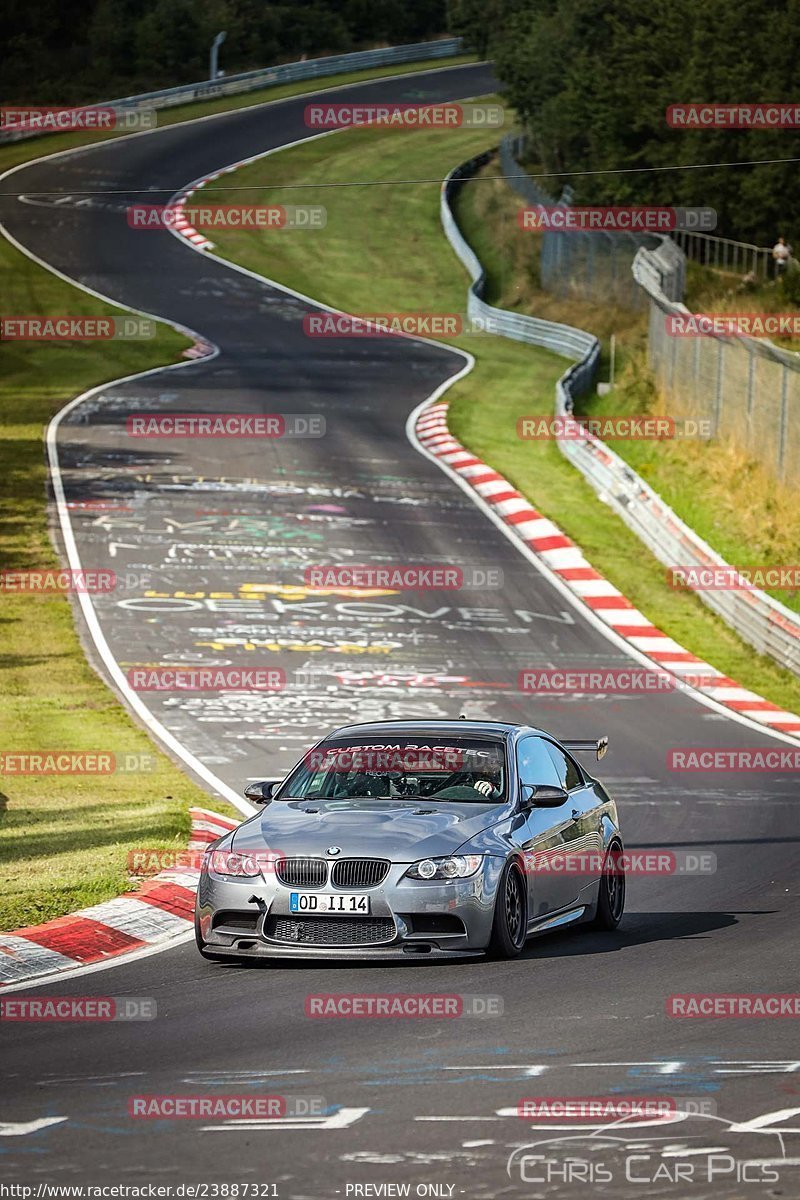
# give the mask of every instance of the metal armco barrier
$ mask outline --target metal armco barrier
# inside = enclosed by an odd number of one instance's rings
[[[448,175],[442,186],[441,197],[441,218],[448,240],[473,280],[468,292],[468,316],[490,322],[489,326],[508,338],[541,346],[574,361],[559,383],[568,386],[571,394],[576,395],[590,386],[595,374],[600,352],[600,343],[593,335],[573,327],[510,312],[490,306],[482,298],[485,280],[485,272],[474,252],[462,236],[451,210],[450,201],[460,182],[472,175],[491,158],[493,150],[472,159],[458,167]]]
[[[243,93],[274,85],[374,67],[456,56],[462,51],[463,38],[452,38],[349,53],[285,64],[230,76],[112,100],[72,106],[77,109],[113,108],[122,112],[161,109],[193,101]],[[0,130],[0,143],[41,135],[40,131],[22,130]]]
[[[631,467],[602,441],[587,433],[586,440],[558,439],[560,451],[586,478],[601,498],[619,515],[664,566],[729,567],[725,560],[678,518],[676,514]],[[458,228],[450,204],[460,182],[477,172],[491,157],[491,151],[458,166],[444,181],[441,193],[441,220],[447,238],[472,279],[468,295],[468,316],[488,320],[502,336],[547,348],[575,361],[556,384],[556,416],[572,415],[575,398],[593,383],[601,346],[595,336],[576,328],[494,308],[482,300],[486,272]],[[699,591],[697,595],[750,645],[800,676],[800,616],[760,590],[745,591]],[[667,311],[687,311],[684,306],[669,300],[664,288],[677,289],[685,264],[682,252],[666,238],[655,251],[640,249],[634,261],[634,278]]]

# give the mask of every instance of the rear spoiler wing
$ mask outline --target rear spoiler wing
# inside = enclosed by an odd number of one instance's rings
[[[572,752],[583,753],[595,753],[598,761],[603,758],[608,749],[608,736],[603,736],[597,739],[581,740],[566,740],[562,743],[566,749]]]

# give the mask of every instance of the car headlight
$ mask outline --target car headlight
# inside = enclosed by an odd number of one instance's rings
[[[215,875],[242,878],[251,878],[261,875],[262,868],[257,855],[242,854],[231,851],[213,850],[208,852],[204,857],[202,869],[209,871]]]
[[[405,877],[422,880],[450,880],[467,878],[475,874],[481,867],[484,857],[480,855],[460,855],[444,858],[432,858],[421,860],[413,864],[405,873]]]

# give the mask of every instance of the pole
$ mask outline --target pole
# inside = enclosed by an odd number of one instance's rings
[[[226,38],[226,31],[222,31],[216,35],[211,47],[210,54],[210,64],[209,77],[213,82],[218,76],[218,58],[219,48]]]

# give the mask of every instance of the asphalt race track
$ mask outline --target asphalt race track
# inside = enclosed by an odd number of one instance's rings
[[[664,1009],[670,993],[791,993],[797,980],[797,783],[788,773],[675,774],[665,764],[670,746],[775,747],[783,743],[679,694],[543,701],[516,693],[517,671],[532,664],[624,665],[627,658],[555,590],[437,466],[415,450],[404,433],[408,414],[464,365],[449,349],[399,339],[313,340],[302,334],[308,303],[194,251],[167,232],[144,235],[128,228],[123,209],[149,189],[159,203],[191,181],[236,160],[307,137],[301,97],[45,160],[12,174],[3,187],[41,202],[0,199],[2,223],[25,248],[69,277],[115,300],[190,328],[220,349],[216,357],[112,386],[71,410],[59,427],[58,452],[68,504],[106,503],[104,511],[72,508],[74,533],[84,567],[113,567],[127,586],[94,602],[103,633],[121,668],[163,663],[281,667],[289,684],[277,694],[142,694],[154,717],[223,782],[239,791],[251,779],[281,774],[324,729],[356,719],[466,715],[531,721],[563,736],[609,735],[611,750],[597,771],[619,802],[627,846],[714,852],[716,873],[632,879],[626,918],[616,935],[574,931],[537,940],[517,962],[221,966],[202,961],[191,944],[42,987],[30,994],[153,996],[158,1019],[136,1023],[5,1025],[0,1098],[0,1176],[32,1183],[271,1183],[281,1199],[393,1195],[380,1185],[410,1184],[412,1196],[800,1196],[800,1057],[791,1020],[672,1020]],[[310,562],[455,563],[466,571],[502,571],[503,586],[361,598],[292,593]],[[603,1096],[612,1094],[715,1105],[716,1115],[604,1132],[534,1128],[515,1114],[524,1096]],[[322,1118],[248,1123],[130,1119],[126,1107],[131,1094],[256,1092],[324,1099]],[[131,412],[230,412],[324,416],[324,438],[138,441],[125,434]],[[503,1016],[446,1020],[314,1020],[304,1014],[308,993],[476,993],[502,999]],[[336,99],[441,100],[488,94],[495,85],[488,67],[466,66],[348,87]],[[513,1150],[569,1137],[586,1173],[543,1177],[543,1166]],[[91,189],[117,194],[82,203]]]

